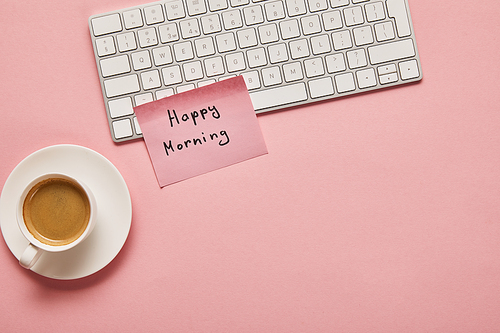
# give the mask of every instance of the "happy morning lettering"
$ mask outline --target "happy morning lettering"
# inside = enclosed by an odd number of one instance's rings
[[[230,141],[228,133],[224,130],[214,132],[206,134],[202,131],[200,137],[193,138],[189,138],[181,142],[176,142],[172,143],[172,140],[162,142],[167,156],[168,156],[172,153],[207,143],[216,142],[220,147],[227,145]],[[167,110],[167,113],[171,127],[189,124],[196,126],[201,122],[206,120],[211,117],[216,120],[220,120],[221,115],[214,104],[213,106],[209,106],[198,111],[194,111],[180,115],[180,118],[175,110]]]

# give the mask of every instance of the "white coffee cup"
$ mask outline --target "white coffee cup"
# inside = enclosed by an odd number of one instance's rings
[[[66,251],[80,244],[92,231],[96,225],[97,207],[95,198],[91,190],[81,181],[63,173],[48,173],[37,177],[27,185],[18,201],[16,212],[18,225],[23,235],[30,243],[21,256],[19,260],[21,266],[28,269],[32,267],[44,252],[59,252]]]

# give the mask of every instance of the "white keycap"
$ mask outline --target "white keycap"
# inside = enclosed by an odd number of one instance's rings
[[[206,9],[205,2],[202,0],[188,0],[187,3],[188,12],[190,16],[198,15],[201,14],[206,13],[207,10]]]
[[[382,75],[390,73],[394,73],[397,71],[396,66],[395,64],[388,64],[390,65],[386,65],[378,67],[377,70],[379,75]]]
[[[270,86],[277,85],[281,83],[282,83],[282,79],[279,67],[275,66],[277,67],[274,67],[266,68],[262,70],[262,74],[263,82],[264,86]]]
[[[330,0],[331,4],[331,6],[334,8],[349,5],[349,0]]]
[[[353,31],[353,32],[355,44],[358,46],[361,46],[374,43],[373,36],[370,26],[362,26],[364,27],[356,28]]]
[[[351,51],[347,52],[347,56],[348,64],[351,69],[354,69],[362,67],[367,66],[367,62],[365,50],[363,49],[358,49]]]
[[[303,39],[299,40],[293,41],[289,43],[292,60],[293,59],[297,59],[309,56],[310,54],[308,45],[307,40]]]
[[[197,19],[190,19],[188,20],[184,20],[180,22],[180,28],[182,36],[186,39],[189,38],[200,36],[201,33],[200,30]]]
[[[140,9],[135,9],[124,12],[123,15],[126,30],[127,29],[131,29],[143,26],[143,21]]]
[[[193,61],[195,62],[191,62],[183,64],[184,78],[185,76],[186,81],[192,81],[194,80],[203,78],[203,73],[202,66],[200,61]]]
[[[159,30],[160,38],[162,43],[167,43],[179,40],[180,37],[178,32],[177,25],[174,23],[169,23],[171,24],[167,24],[159,26]]]
[[[335,84],[339,93],[342,93],[352,91],[356,89],[355,83],[354,81],[354,77],[352,73],[347,73],[343,74],[337,75],[335,77]]]
[[[272,2],[266,2],[265,5],[264,4],[267,19],[270,21],[281,19],[285,17],[284,7],[282,1],[276,1]]]
[[[133,108],[132,102],[130,97],[126,97],[114,100],[110,100],[108,103],[108,107],[111,119],[112,118],[116,118],[124,116],[131,115],[134,113]]]
[[[201,87],[206,86],[210,84],[214,83],[217,81],[214,79],[208,79],[210,80],[199,81],[198,83],[198,87]]]
[[[239,30],[237,33],[238,40],[240,48],[246,48],[250,47],[255,46],[258,44],[257,37],[254,29],[250,27],[250,29]]]
[[[254,49],[247,51],[248,67],[253,68],[263,66],[267,64],[266,54],[264,48],[256,48],[258,49]]]
[[[146,22],[149,25],[160,23],[165,21],[164,17],[162,7],[161,5],[153,5],[155,6],[151,6],[144,8],[144,11]]]
[[[222,30],[221,24],[219,18],[220,17],[216,14],[212,15],[204,16],[201,19],[202,28],[204,33],[207,34],[214,33],[218,32]]]
[[[136,52],[131,55],[133,67],[136,70],[140,70],[150,68],[152,65],[151,59],[148,51],[146,50],[144,51]]]
[[[411,61],[407,61],[399,63],[399,66],[402,80],[406,80],[419,77],[419,71],[418,66],[416,60],[409,60]]]
[[[173,59],[170,46],[166,45],[168,46],[164,46],[157,48],[153,49],[153,56],[154,62],[156,66],[161,66],[172,63]]]
[[[135,131],[137,135],[141,135],[142,133],[142,131],[138,122],[137,117],[135,117],[133,118],[133,122],[135,129]]]
[[[415,56],[415,50],[411,39],[404,40],[373,46],[368,48],[369,58],[370,56],[370,62],[375,65],[381,63],[405,58]]]
[[[260,88],[261,86],[258,72],[256,71],[250,71],[252,72],[247,72],[242,74],[242,75],[244,79],[248,90],[251,90]]]
[[[227,0],[208,0],[210,11],[216,11],[228,8]]]
[[[116,56],[118,57],[107,58],[100,61],[101,72],[103,77],[107,77],[119,74],[130,72],[130,66],[127,55]]]
[[[334,89],[333,84],[331,77],[327,77],[319,79],[310,81],[308,83],[311,98],[315,98],[322,97],[335,94],[334,93]]]
[[[376,86],[377,83],[375,71],[374,72],[373,68],[370,68],[356,72],[356,75],[358,83],[359,88],[363,89],[366,88]]]
[[[310,11],[313,12],[325,10],[328,8],[327,0],[308,0],[308,3]]]
[[[352,42],[349,31],[339,31],[341,32],[336,32],[332,34],[333,46],[335,50],[341,50],[349,48],[353,47],[352,46]]]
[[[268,24],[270,25],[259,26],[258,30],[260,39],[262,44],[265,44],[278,41],[279,37],[276,25],[274,24]]]
[[[122,30],[121,20],[119,14],[114,14],[92,19],[91,22],[93,30],[94,36],[99,36],[104,35],[110,33],[117,32]]]
[[[324,70],[323,62],[322,58],[315,58],[311,59],[308,59],[304,61],[304,65],[306,73],[306,76],[309,78],[323,75],[325,71]]]
[[[243,24],[240,12],[239,10],[229,10],[231,11],[226,11],[222,13],[222,18],[223,24],[226,30],[228,30],[237,28],[242,27]]]
[[[98,55],[102,57],[103,56],[111,55],[116,53],[116,50],[113,38],[111,37],[103,37],[105,38],[100,38],[95,41]]]
[[[325,58],[327,66],[327,70],[329,73],[333,73],[340,72],[346,70],[346,66],[344,58],[344,56],[341,52],[337,54],[329,55]]]
[[[394,17],[396,24],[396,29],[399,37],[405,37],[411,35],[409,19],[407,14],[406,7],[404,0],[387,0],[388,13],[389,17]]]
[[[156,99],[160,99],[171,96],[175,94],[173,88],[168,88],[164,89],[156,91]]]
[[[126,94],[140,91],[139,81],[137,75],[133,74],[116,78],[110,79],[104,81],[104,87],[106,92],[106,96],[109,98]]]
[[[302,32],[303,30],[304,35],[308,35],[317,33],[321,32],[321,28],[320,19],[318,15],[311,15],[313,16],[302,17],[301,20]]]
[[[379,76],[380,83],[382,84],[386,84],[393,83],[398,81],[398,77],[397,73],[391,73],[387,74]]]
[[[120,52],[124,52],[136,49],[137,47],[135,37],[133,32],[130,32],[118,35],[117,36],[117,40],[118,48]]]
[[[224,34],[220,34],[216,35],[216,42],[219,52],[223,53],[224,52],[232,51],[236,49],[236,42],[233,33],[226,33]]]
[[[193,49],[191,44],[188,40],[187,42],[183,42],[175,44],[173,49],[174,51],[175,59],[178,61],[182,61],[192,59],[194,58],[194,54]]]
[[[287,0],[286,3],[287,10],[290,16],[294,16],[301,15],[305,14],[307,11],[306,7],[305,0]]]
[[[215,48],[212,37],[206,37],[199,39],[195,40],[195,45],[196,53],[198,57],[202,57],[215,54]]]
[[[301,63],[299,62],[291,62],[293,63],[288,63],[284,65],[283,66],[283,71],[285,79],[288,82],[292,82],[298,80],[302,80],[304,77]]]
[[[322,14],[322,18],[324,27],[326,31],[330,30],[339,29],[343,27],[343,25],[341,17],[341,12],[337,10],[336,11],[328,12]]]
[[[375,28],[376,39],[380,42],[389,40],[395,38],[395,34],[392,22],[387,22],[383,23],[377,24],[373,27]]]
[[[138,35],[139,45],[143,48],[156,45],[158,44],[158,39],[157,37],[155,28],[147,28],[138,31]]]
[[[124,120],[120,120],[112,122],[112,124],[114,135],[116,139],[120,139],[132,136],[133,134],[131,123],[129,119],[122,119]]]
[[[187,91],[192,90],[196,88],[194,84],[185,84],[187,85],[178,86],[177,89],[177,93],[181,93]]]
[[[137,106],[151,102],[154,100],[153,97],[152,93],[147,93],[139,95],[138,95],[134,97],[135,102],[136,106]]]
[[[281,33],[283,39],[288,39],[300,36],[299,26],[298,21],[294,19],[295,20],[281,21],[279,25]]]
[[[221,75],[225,73],[222,57],[216,57],[212,58],[206,59],[204,61],[205,70],[208,77],[216,76],[217,75]]]
[[[169,67],[167,67],[162,69],[162,74],[164,81],[164,83],[166,86],[179,83],[182,82],[182,79],[180,67],[177,65]]]
[[[315,55],[327,53],[330,53],[331,51],[330,39],[329,39],[328,35],[322,35],[318,36],[315,36],[311,38],[311,43],[312,53]]]
[[[165,4],[167,15],[168,20],[173,20],[185,17],[184,5],[182,0],[168,0]]]
[[[375,3],[367,4],[365,5],[365,9],[367,21],[370,22],[378,21],[384,19],[385,19],[385,15],[383,3],[381,2],[373,2]]]
[[[226,63],[228,72],[234,72],[244,70],[246,67],[244,58],[244,54],[242,52],[239,52],[235,53],[226,55]]]
[[[270,45],[268,48],[270,62],[274,64],[275,63],[284,62],[289,60],[287,59],[289,59],[286,45],[283,43],[279,43],[281,44]]]
[[[249,4],[249,0],[230,0],[231,5],[232,7],[236,7],[244,5]]]
[[[158,70],[151,70],[153,71],[142,72],[141,75],[141,80],[143,85],[143,89],[146,90],[157,88],[161,87],[161,82]]]
[[[356,6],[354,7],[349,8],[343,10],[345,20],[345,24],[348,26],[352,26],[357,25],[364,23],[364,20],[362,12],[362,8],[360,6]]]
[[[307,100],[307,94],[306,89],[304,83],[301,82],[290,85],[278,87],[262,91],[251,92],[249,93],[255,110],[261,110],[272,107],[280,106],[296,102]]]

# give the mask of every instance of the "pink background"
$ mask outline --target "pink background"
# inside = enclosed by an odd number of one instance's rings
[[[86,20],[90,15],[142,3],[138,0],[34,1],[2,0],[0,27],[1,96],[0,154],[0,187],[13,169],[26,155],[46,146],[64,143],[83,145],[103,154],[120,170],[130,189],[133,206],[133,219],[129,239],[115,260],[100,272],[76,281],[55,281],[22,269],[3,241],[0,245],[0,323],[2,331],[163,332],[499,332],[500,328],[500,45],[500,1],[410,0],[410,4],[424,73],[422,83],[258,117],[270,154],[159,189],[143,141],[116,146],[110,139]]]

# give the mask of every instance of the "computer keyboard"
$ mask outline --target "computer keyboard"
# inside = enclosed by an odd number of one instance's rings
[[[143,137],[132,107],[238,75],[244,77],[256,112],[265,112],[417,81],[422,78],[421,66],[407,0],[166,0],[92,16],[89,20],[90,33],[112,138],[116,143]]]

